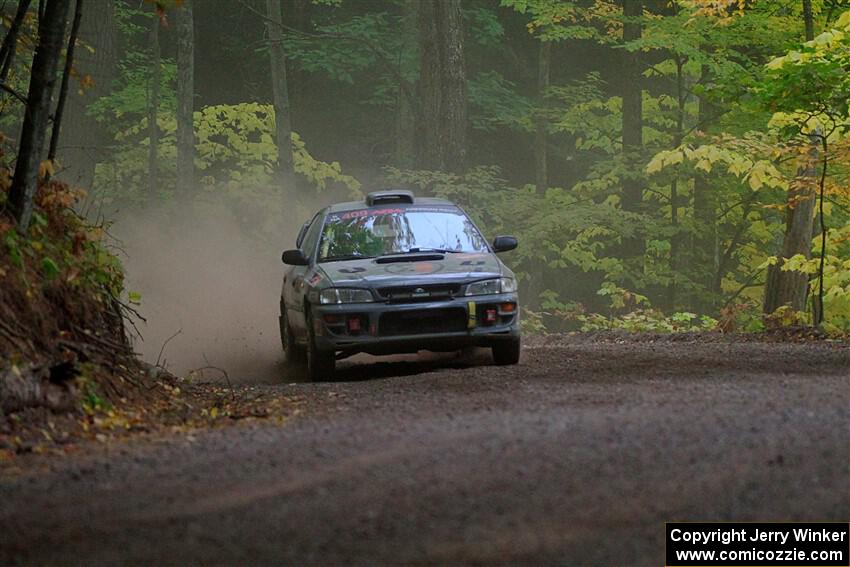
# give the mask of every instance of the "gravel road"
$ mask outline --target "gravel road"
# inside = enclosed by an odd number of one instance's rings
[[[635,339],[555,338],[527,347],[517,367],[469,366],[450,359],[419,364],[348,365],[338,383],[261,385],[262,389],[297,401],[300,412],[282,423],[264,421],[170,437],[118,443],[0,478],[0,564],[43,565],[334,565],[338,564],[491,565],[663,565],[664,521],[703,520],[850,520],[850,347],[827,343],[788,344],[701,337],[643,338]]]

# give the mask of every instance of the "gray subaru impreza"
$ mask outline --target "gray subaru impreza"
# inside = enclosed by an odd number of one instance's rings
[[[308,376],[314,380],[332,378],[336,360],[361,352],[375,355],[458,350],[468,346],[490,347],[497,365],[517,364],[520,356],[519,307],[515,274],[495,255],[518,247],[515,237],[498,235],[490,245],[464,211],[446,199],[418,198],[408,191],[395,190],[370,193],[364,201],[341,203],[320,210],[299,232],[295,249],[284,251],[282,258],[286,268],[281,292],[279,325],[282,345],[288,362],[306,362]]]

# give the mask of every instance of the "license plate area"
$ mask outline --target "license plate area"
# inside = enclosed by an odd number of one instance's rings
[[[446,309],[406,310],[383,313],[378,321],[379,336],[394,336],[444,333],[465,331],[467,327],[467,315],[464,308],[447,308]]]

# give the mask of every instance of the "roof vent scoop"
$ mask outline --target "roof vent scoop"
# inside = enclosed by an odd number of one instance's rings
[[[369,193],[366,198],[366,202],[367,206],[371,206],[389,204],[398,204],[402,203],[407,204],[414,204],[414,196],[411,191],[403,190],[386,190],[384,191],[378,191]]]

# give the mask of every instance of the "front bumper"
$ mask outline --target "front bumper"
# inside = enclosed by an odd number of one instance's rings
[[[482,296],[456,298],[451,300],[404,303],[377,303],[312,306],[315,340],[317,349],[338,351],[348,355],[362,352],[373,354],[395,354],[416,352],[420,350],[451,351],[470,346],[490,346],[498,342],[517,338],[520,333],[520,318],[517,293],[507,293]]]

